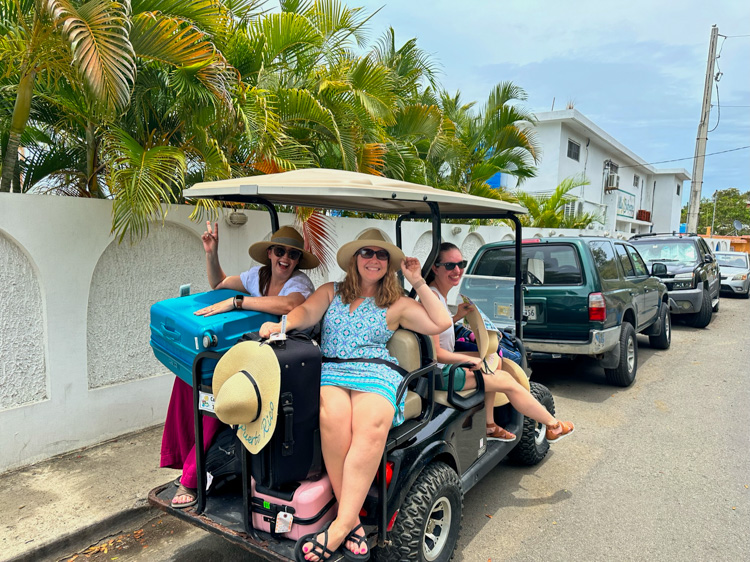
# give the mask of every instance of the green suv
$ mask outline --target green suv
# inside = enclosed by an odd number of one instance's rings
[[[671,325],[667,287],[655,276],[667,273],[664,264],[656,264],[651,273],[634,246],[624,241],[600,237],[557,237],[546,239],[523,240],[521,271],[523,287],[523,341],[530,361],[555,359],[563,357],[588,356],[599,359],[609,383],[625,387],[634,383],[637,370],[637,332],[648,336],[651,347],[668,349],[671,342]],[[510,283],[515,265],[514,241],[487,244],[481,247],[472,261],[460,291],[468,295],[498,326],[509,325],[513,314],[513,300],[505,285]]]

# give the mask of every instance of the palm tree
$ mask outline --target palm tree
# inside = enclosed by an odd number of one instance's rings
[[[531,226],[541,228],[584,228],[594,222],[602,223],[602,218],[593,213],[583,213],[572,216],[566,217],[564,208],[567,203],[576,199],[568,195],[573,189],[584,186],[590,183],[583,175],[577,175],[565,179],[556,187],[552,194],[533,195],[522,191],[517,191],[516,195],[519,203],[527,208],[530,213],[520,217],[523,226]]]
[[[63,80],[70,84],[81,83],[86,94],[102,113],[111,114],[124,108],[129,98],[129,92],[135,78],[135,60],[133,48],[128,37],[129,3],[112,0],[92,0],[86,3],[69,0],[0,0],[1,25],[6,32],[0,44],[0,57],[18,80],[6,147],[4,153],[0,191],[10,191],[12,183],[17,176],[18,151],[30,114],[35,82],[38,76],[48,82]]]

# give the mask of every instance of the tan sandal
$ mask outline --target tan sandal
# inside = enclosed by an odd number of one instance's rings
[[[574,424],[571,422],[558,421],[555,425],[546,427],[546,438],[549,443],[555,443],[566,437],[574,432]]]
[[[516,439],[516,435],[493,423],[494,424],[486,424],[486,434],[488,439],[495,440],[503,442],[511,442]]]

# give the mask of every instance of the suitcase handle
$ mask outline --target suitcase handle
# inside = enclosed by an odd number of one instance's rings
[[[282,444],[282,456],[289,456],[293,454],[294,441],[293,436],[293,415],[294,411],[293,402],[293,393],[283,393],[280,398],[281,398],[282,411],[284,416],[285,432],[284,441]]]
[[[178,341],[180,338],[180,334],[177,330],[172,330],[163,323],[162,324],[163,334],[166,339],[173,341]]]

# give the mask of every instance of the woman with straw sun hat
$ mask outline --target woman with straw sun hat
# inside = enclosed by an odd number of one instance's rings
[[[344,282],[324,284],[306,301],[287,316],[287,329],[306,329],[322,320],[321,348],[325,358],[332,358],[337,362],[324,362],[321,375],[320,408],[320,426],[323,457],[338,503],[337,517],[320,532],[301,537],[294,553],[297,560],[325,560],[343,545],[343,555],[349,560],[368,560],[370,554],[359,519],[359,514],[378,467],[389,429],[403,421],[403,403],[396,404],[396,392],[402,376],[383,362],[399,363],[387,351],[386,344],[398,326],[426,334],[437,334],[451,326],[450,316],[421,278],[421,268],[417,258],[405,257],[400,248],[388,242],[377,229],[368,229],[352,242],[343,245],[338,252],[337,261],[346,274]],[[396,272],[399,268],[423,300],[421,304],[405,296],[397,281]],[[264,338],[281,329],[278,323],[265,323],[259,332]]]
[[[292,226],[281,227],[272,235],[270,240],[255,243],[249,247],[249,255],[260,264],[239,275],[227,276],[220,265],[218,255],[219,236],[217,223],[207,222],[206,232],[201,236],[206,254],[207,276],[212,289],[231,289],[245,294],[221,301],[197,311],[195,315],[208,316],[236,309],[252,310],[281,315],[286,314],[304,301],[315,290],[312,281],[299,269],[315,269],[320,263],[318,258],[304,249],[304,239]],[[175,378],[163,434],[160,467],[182,468],[182,475],[179,480],[179,488],[172,501],[171,507],[184,508],[195,504],[197,483],[193,407],[193,388],[179,378]],[[206,418],[203,425],[204,445],[208,448],[222,424],[216,418]]]

